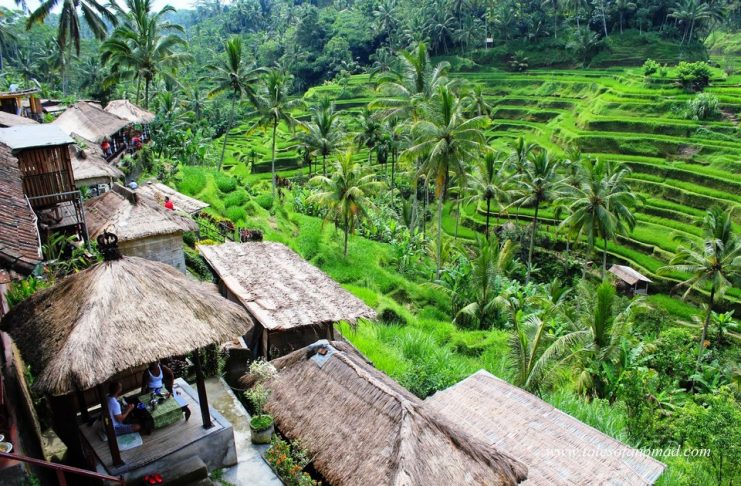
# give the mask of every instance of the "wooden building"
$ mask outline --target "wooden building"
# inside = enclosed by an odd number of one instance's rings
[[[107,230],[115,232],[118,236],[120,250],[124,255],[140,257],[169,264],[184,273],[186,272],[183,244],[183,232],[188,231],[197,231],[198,227],[186,214],[168,210],[162,206],[149,203],[145,198],[140,198],[136,192],[115,183],[112,190],[100,196],[84,201],[85,211],[91,238],[95,238]]]
[[[71,151],[71,160],[75,183],[79,187],[89,187],[93,195],[99,195],[112,187],[114,182],[124,179],[124,175],[121,170],[106,161],[101,151],[92,147],[84,150],[72,146]]]
[[[74,232],[87,239],[81,195],[75,184],[70,155],[70,147],[75,141],[57,127],[47,124],[17,126],[0,129],[0,142],[8,147],[17,159],[21,175],[24,193],[39,218],[39,225],[42,230],[42,238],[55,231]]]
[[[127,128],[131,125],[130,121],[126,120],[104,110],[97,104],[81,101],[69,107],[52,123],[60,128],[70,136],[78,137],[99,148],[106,139],[111,144],[111,152],[105,159],[110,160],[128,148],[130,140]]]
[[[43,113],[42,105],[38,96],[41,90],[35,89],[17,90],[13,90],[6,92],[0,92],[0,111],[11,114],[40,121]]]
[[[288,247],[277,242],[259,242],[239,243],[229,242],[219,245],[199,246],[200,253],[216,274],[220,291],[229,299],[242,304],[255,320],[255,328],[252,335],[247,338],[253,355],[272,359],[308,345],[320,339],[335,339],[334,324],[343,321],[353,323],[362,318],[374,319],[375,312],[320,270],[312,265]]]
[[[647,295],[648,291],[648,284],[652,282],[649,278],[630,267],[621,265],[612,265],[608,271],[617,277],[616,287],[619,289],[629,295]]]

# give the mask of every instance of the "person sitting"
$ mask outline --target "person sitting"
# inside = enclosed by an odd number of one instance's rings
[[[169,196],[165,196],[165,198],[164,207],[169,210],[175,210],[174,205]]]
[[[112,154],[111,146],[108,140],[109,139],[104,139],[101,145],[101,149],[103,150],[105,158],[106,157],[110,157]]]
[[[148,368],[144,372],[142,378],[142,393],[153,392],[159,389],[165,388],[181,406],[181,409],[185,415],[185,421],[189,419],[191,412],[185,400],[173,393],[174,378],[174,374],[170,368],[156,361],[151,363]]]
[[[109,393],[106,399],[111,421],[116,435],[122,435],[140,431],[142,429],[140,424],[135,423],[125,423],[131,413],[136,407],[132,404],[126,404],[124,408],[119,400],[123,389],[121,382],[111,382],[109,386]]]

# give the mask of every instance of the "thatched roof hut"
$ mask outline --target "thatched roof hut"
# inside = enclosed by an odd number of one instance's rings
[[[0,111],[0,127],[11,127],[23,125],[34,125],[39,123],[35,120],[30,118],[20,116],[2,111]]]
[[[613,264],[608,271],[618,279],[618,287],[629,291],[630,293],[647,294],[648,290],[648,284],[652,282],[650,279],[634,269],[628,266]]]
[[[155,116],[154,114],[136,105],[125,99],[111,101],[105,108],[105,111],[113,114],[121,118],[137,124],[146,124],[150,123],[154,120]]]
[[[155,181],[148,181],[147,183],[140,185],[136,191],[139,196],[147,199],[152,203],[161,206],[165,197],[169,197],[177,210],[183,211],[191,215],[195,215],[202,210],[210,206],[209,204],[181,193],[166,185]]]
[[[643,485],[653,484],[664,470],[665,465],[642,453],[629,447],[570,416],[531,394],[481,370],[457,384],[426,399],[425,408],[445,416],[473,435],[493,446],[508,452],[527,466],[529,471],[526,485],[589,485],[598,484]]]
[[[240,243],[228,242],[220,245],[200,246],[199,250],[206,261],[217,275],[220,289],[226,297],[242,304],[257,322],[250,344],[252,351],[267,357],[276,357],[305,346],[322,338],[333,339],[333,324],[343,321],[353,323],[361,318],[371,319],[375,317],[374,311],[328,276],[285,245],[274,242],[256,242]]]
[[[185,272],[185,265],[182,236],[184,231],[195,231],[199,228],[187,215],[168,210],[161,206],[152,204],[144,198],[138,198],[138,193],[115,183],[112,190],[100,196],[88,200],[84,202],[86,220],[90,237],[95,238],[110,228],[117,234],[122,253],[131,256],[138,256],[170,264]]]
[[[136,257],[123,257],[117,260],[102,262],[65,278],[52,287],[41,291],[14,307],[2,322],[2,329],[10,334],[37,377],[33,387],[40,392],[57,395],[88,389],[105,382],[119,372],[169,356],[186,354],[194,349],[230,340],[251,330],[253,322],[240,306],[227,301],[211,288],[183,275],[168,265]]]
[[[102,154],[90,149],[84,150],[78,149],[73,147],[71,161],[75,182],[78,187],[89,186],[94,186],[100,184],[107,184],[111,185],[114,181],[125,178],[123,172],[119,169],[106,161]]]
[[[445,484],[514,485],[525,479],[528,470],[521,463],[459,428],[456,424],[423,407],[421,401],[371,365],[346,343],[323,341],[273,361],[279,373],[265,384],[271,392],[266,408],[274,416],[279,430],[291,440],[298,439],[309,449],[316,469],[331,485],[404,485]]]
[[[118,132],[129,125],[131,122],[106,111],[91,103],[81,101],[69,107],[55,120],[52,123],[58,126],[68,134],[78,136],[92,143],[99,144],[106,138],[111,138]]]

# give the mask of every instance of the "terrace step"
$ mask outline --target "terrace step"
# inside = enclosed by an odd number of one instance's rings
[[[208,478],[208,470],[206,465],[200,457],[194,455],[184,460],[171,465],[158,472],[164,480],[163,486],[185,486],[195,484],[200,484],[204,480],[209,481],[202,484],[212,484]]]

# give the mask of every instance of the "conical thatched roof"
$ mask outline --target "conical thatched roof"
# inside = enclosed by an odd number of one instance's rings
[[[424,409],[421,401],[371,365],[346,343],[320,341],[313,345],[272,361],[280,372],[265,384],[272,391],[266,409],[273,415],[280,430],[290,439],[300,439],[313,458],[313,466],[333,485],[515,485],[527,476],[526,466],[461,430],[456,425],[433,412]],[[325,356],[317,352],[322,346],[328,351]]]
[[[169,265],[135,257],[123,257],[117,260],[103,262],[65,278],[52,287],[41,291],[14,307],[2,322],[2,329],[10,334],[37,377],[34,387],[38,391],[58,395],[68,394],[76,388],[86,390],[104,382],[119,372],[165,357],[184,354],[200,347],[229,340],[249,332],[254,324],[240,305],[229,302],[211,288],[186,277]]]
[[[118,131],[131,124],[131,122],[106,111],[94,104],[82,101],[69,107],[55,120],[51,123],[58,126],[66,133],[71,136],[76,135],[90,142],[98,144],[102,142],[105,138],[113,136]]]
[[[110,101],[104,110],[130,122],[142,124],[150,123],[154,120],[155,116],[154,114],[124,99]]]

